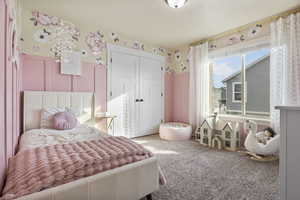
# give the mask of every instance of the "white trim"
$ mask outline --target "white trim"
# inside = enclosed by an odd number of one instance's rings
[[[243,53],[248,52],[255,51],[259,49],[268,48],[270,48],[270,36],[265,36],[247,41],[241,42],[237,44],[230,46],[228,46],[221,48],[209,51],[209,58],[212,59],[226,57],[243,54]]]
[[[229,47],[225,48],[219,49],[209,52],[211,60],[218,58],[223,57],[227,57],[235,55],[239,55],[242,60],[242,68],[240,72],[242,81],[240,82],[232,82],[232,103],[241,103],[241,110],[226,110],[232,112],[241,113],[241,115],[218,114],[218,116],[225,118],[242,122],[245,120],[252,120],[257,121],[264,124],[270,124],[270,121],[269,117],[258,116],[259,115],[269,115],[269,112],[262,112],[248,111],[246,110],[247,96],[247,83],[245,79],[245,73],[247,69],[244,62],[245,58],[245,54],[250,52],[255,51],[266,48],[270,48],[270,38],[267,36],[256,40],[250,41]],[[241,92],[235,92],[235,85],[241,84]],[[241,100],[235,100],[235,94],[241,93]],[[227,89],[226,96],[227,101],[228,99],[228,88],[227,84],[226,91]],[[252,114],[257,116],[248,116]]]
[[[246,79],[246,71],[245,58],[246,60],[245,54],[242,54],[241,59],[242,59],[242,63],[241,80],[241,89],[242,93],[241,97],[241,101],[242,105],[241,103],[242,114],[245,115],[246,115],[246,91],[245,87],[246,89],[246,83],[245,85]]]
[[[242,82],[233,82],[232,85],[232,102],[235,103],[242,103],[242,100],[235,100],[235,93],[238,94],[240,93],[241,95],[241,99],[242,97]],[[237,85],[240,84],[241,86],[241,91],[239,92],[235,92],[235,86]]]
[[[245,120],[251,120],[263,125],[270,125],[271,121],[269,118],[265,118],[257,116],[258,117],[250,116],[234,115],[218,114],[218,117],[222,119],[229,120],[233,120],[239,122],[245,122]]]
[[[264,115],[268,115],[271,113],[267,112],[263,112],[251,111],[246,111],[246,115],[248,113],[249,114],[253,114]],[[238,110],[226,110],[229,112],[242,113],[242,111]]]
[[[261,57],[258,59],[252,62],[245,67],[245,70],[251,69],[252,67],[257,66],[255,65],[267,58],[270,57],[270,53],[266,55],[262,57]],[[231,79],[238,75],[243,71],[241,70],[239,71],[238,71],[229,76],[223,80],[222,81],[222,82],[226,82]],[[243,55],[245,54],[240,54]]]

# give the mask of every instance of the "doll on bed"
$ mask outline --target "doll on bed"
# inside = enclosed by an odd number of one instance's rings
[[[267,144],[268,141],[276,135],[275,131],[271,128],[269,127],[263,130],[263,131],[256,134],[256,135],[258,142],[264,144],[264,145]]]

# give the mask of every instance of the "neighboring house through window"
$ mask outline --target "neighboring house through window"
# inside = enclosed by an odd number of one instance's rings
[[[269,118],[270,106],[270,49],[258,49],[258,50],[236,55],[228,56],[219,58],[215,58],[210,66],[212,67],[211,72],[211,94],[210,99],[211,111],[212,113],[216,112],[220,114],[233,115],[250,116],[266,118]]]
[[[242,99],[242,83],[240,82],[233,82],[232,85],[232,92],[233,92],[232,97],[232,99],[233,97],[232,102],[238,103],[241,103]]]

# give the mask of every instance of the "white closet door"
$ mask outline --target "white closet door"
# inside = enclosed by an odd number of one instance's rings
[[[139,58],[135,56],[127,54],[116,52],[111,52],[112,63],[111,64],[111,72],[110,85],[111,91],[108,103],[109,111],[110,114],[117,116],[114,123],[114,136],[135,137],[137,130],[136,119],[136,103],[135,101],[137,96],[136,92],[137,82],[137,71]]]
[[[140,57],[139,80],[140,89],[139,92],[139,99],[143,102],[139,102],[139,127],[138,136],[146,135],[154,133],[157,133],[160,124],[162,119],[163,119],[162,114],[162,99],[163,101],[162,92],[162,69],[161,71],[162,64],[160,61],[144,57]]]

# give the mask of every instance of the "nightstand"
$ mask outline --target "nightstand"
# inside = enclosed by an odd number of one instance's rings
[[[114,119],[118,116],[113,115],[109,115],[105,113],[97,113],[99,114],[95,114],[95,128],[99,129],[99,130],[107,133],[108,134],[110,133],[112,136],[114,132]]]

